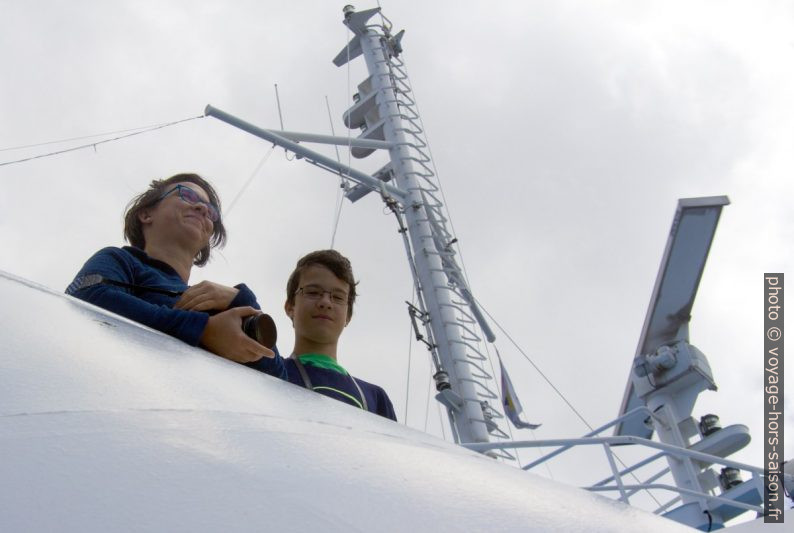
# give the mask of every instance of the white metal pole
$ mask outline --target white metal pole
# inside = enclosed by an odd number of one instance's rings
[[[402,130],[405,126],[398,105],[391,74],[381,41],[382,36],[372,29],[368,29],[360,38],[361,48],[370,74],[373,88],[377,93],[378,108],[381,118],[385,118],[384,131],[385,140],[393,145],[389,152],[396,183],[399,189],[407,191],[408,195],[403,201],[407,228],[414,254],[415,264],[439,357],[444,369],[449,375],[451,387],[464,399],[463,408],[451,414],[459,442],[489,442],[489,437],[482,409],[466,359],[466,353],[448,287],[449,280],[445,274],[441,259],[434,245],[433,230],[429,222],[424,198],[412,164],[412,158],[405,135]]]

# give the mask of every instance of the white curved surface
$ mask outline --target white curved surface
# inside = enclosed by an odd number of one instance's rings
[[[0,367],[0,531],[450,531],[675,531],[689,528],[581,490],[554,483],[365,412],[248,369],[74,299],[0,272],[0,326],[3,340]]]

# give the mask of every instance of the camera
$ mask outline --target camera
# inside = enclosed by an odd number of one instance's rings
[[[277,329],[275,323],[270,315],[263,313],[251,315],[244,318],[242,324],[242,329],[245,334],[262,345],[272,350],[276,344],[277,338]]]

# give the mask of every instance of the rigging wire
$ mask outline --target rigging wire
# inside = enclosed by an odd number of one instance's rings
[[[344,202],[344,193],[348,188],[348,181],[344,175],[340,172],[340,188],[337,192],[338,203],[335,214],[330,248],[333,249]],[[349,94],[351,84],[350,79],[350,29],[346,27],[345,34],[347,61],[346,69],[347,73],[346,90],[345,94]],[[351,131],[349,127],[347,132],[348,148],[348,176],[352,165],[351,157],[352,150],[351,143]],[[326,102],[332,134],[335,136],[329,102],[326,95]],[[337,162],[341,164],[339,153],[337,145],[334,145],[337,157]]]
[[[279,116],[281,131],[284,131],[284,126],[282,113],[281,106],[277,84],[274,83],[274,87],[276,98],[277,104],[277,108]],[[286,148],[284,149],[285,157],[288,161],[293,161],[295,157],[290,157],[289,152]]]
[[[442,434],[443,440],[446,440],[446,434],[443,417],[440,403],[436,404],[439,417]]]
[[[405,417],[404,424],[407,426],[410,389],[411,367],[413,339],[413,330],[412,325],[409,321],[408,326],[409,328],[408,357],[408,364],[406,380],[405,407]],[[412,307],[415,303],[416,297],[413,290],[413,283],[412,285]]]
[[[554,480],[555,478],[548,461],[543,463],[549,475],[550,479]],[[506,422],[506,425],[510,434],[510,440],[515,441],[511,424],[512,423]],[[520,457],[520,448],[515,448],[516,460],[520,467],[522,463]],[[497,388],[500,398],[504,397],[501,387],[502,385],[501,380],[497,380]],[[494,343],[494,348],[497,358],[500,362],[501,366],[501,357],[498,349]],[[540,447],[538,449],[538,456],[541,457],[545,454],[544,448]],[[535,430],[531,429],[530,430],[533,440],[537,440]],[[489,358],[491,357],[488,347],[488,343],[483,343]],[[501,367],[499,371],[503,370]]]
[[[351,32],[350,28],[345,25],[345,41],[347,41],[346,50],[347,57],[346,70],[346,90],[345,94],[350,94],[351,88],[351,72],[350,68],[351,62],[350,52]],[[350,169],[352,162],[351,158],[352,154],[352,132],[350,127],[347,128],[348,148],[348,169]]]
[[[592,432],[594,429],[566,398],[564,394],[560,391],[513,339],[509,334],[482,305],[475,297],[475,300],[482,310],[493,322],[497,327],[513,345],[535,369],[547,383],[558,395],[573,412]],[[610,452],[620,463],[624,467],[628,466],[624,462],[615,452],[610,450]],[[649,496],[659,505],[662,505],[649,490],[645,489]],[[631,475],[638,483],[641,483],[636,474],[632,472]]]
[[[335,239],[339,223],[341,217],[341,213],[344,202],[344,189],[342,184],[340,182],[340,187],[337,193],[338,203],[335,200],[335,213],[333,225],[333,229],[331,239],[330,248],[334,250]]]
[[[81,140],[115,134],[137,131],[158,126],[160,125],[160,123],[131,128],[105,132],[62,139],[31,144],[0,148],[0,152],[10,151],[36,147],[73,141],[77,140]]]
[[[432,377],[429,384],[428,394],[427,395],[424,426],[423,432],[427,432],[428,422],[429,417],[430,399],[432,395],[433,387],[434,383]]]
[[[532,366],[546,382],[565,403],[572,411],[585,425],[589,429],[593,431],[594,429],[565,396],[552,382],[529,356],[524,351],[509,334],[494,318],[481,303],[480,301],[473,297],[476,302],[487,316],[490,318],[497,327]]]
[[[199,115],[146,128],[142,130],[108,139],[103,140],[78,146],[43,154],[6,162],[0,162],[0,167],[53,156],[92,147],[96,150],[97,146],[103,144],[112,142],[138,135],[161,129],[178,124],[198,119],[204,118],[206,115]],[[48,144],[66,141],[53,141],[49,143],[41,143],[41,145]],[[102,135],[98,134],[87,137],[92,137]]]
[[[280,101],[277,84],[274,83],[274,87],[277,103],[277,108],[279,116],[281,130],[283,131],[284,129],[283,117],[282,114]]]
[[[258,163],[254,170],[244,183],[230,203],[228,208],[224,209],[224,214],[227,218],[234,207],[243,194],[245,192],[261,169],[264,164],[272,154],[276,146],[275,143]]]
[[[340,169],[337,173],[340,177],[339,188],[335,202],[335,213],[330,248],[334,250],[334,244],[342,209],[344,202],[344,193],[347,189],[347,180]],[[327,95],[325,95],[325,99],[332,136],[335,136],[335,131],[333,123],[329,100]],[[341,165],[341,161],[339,152],[338,145],[334,144],[337,162]],[[348,170],[350,167],[348,164]]]
[[[379,14],[381,21],[381,27],[385,30],[387,30],[386,25],[386,21],[385,17],[381,8],[380,1],[376,0],[376,4],[379,9]],[[391,29],[390,27],[389,30]]]
[[[327,95],[325,95],[326,108],[328,113],[329,123],[332,135],[335,136],[335,131],[333,123],[329,100]],[[337,144],[333,144],[336,155],[337,162],[341,164],[339,149]],[[336,172],[339,174],[341,179],[344,175],[340,171]]]

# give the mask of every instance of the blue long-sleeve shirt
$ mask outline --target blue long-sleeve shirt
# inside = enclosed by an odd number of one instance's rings
[[[364,409],[365,403],[368,411],[392,420],[396,422],[396,416],[392,402],[383,388],[352,376],[344,369],[335,363],[329,367],[316,366],[312,360],[307,360],[302,356],[300,357],[311,384],[309,388],[300,373],[295,361],[292,357],[286,359],[287,380],[293,384],[313,390],[318,393],[359,408]],[[359,386],[354,385],[353,379]]]
[[[125,288],[102,283],[80,289],[81,277],[97,274],[106,279],[134,285],[180,292],[185,291],[188,287],[175,270],[166,263],[152,258],[138,248],[126,246],[122,248],[110,247],[101,249],[88,260],[67,289],[66,293],[175,337],[193,346],[197,346],[212,313],[176,309],[172,308],[179,297],[150,291]],[[286,367],[275,346],[275,358],[264,358],[245,365],[282,379],[287,379]],[[235,286],[239,291],[228,308],[247,306],[261,309],[254,294],[244,283]]]

